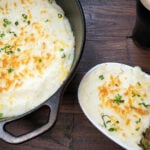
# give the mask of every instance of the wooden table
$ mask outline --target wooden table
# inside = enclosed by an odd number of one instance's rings
[[[80,108],[78,103],[77,94],[77,90],[81,79],[85,73],[92,67],[99,63],[108,62],[116,62],[128,64],[134,66],[138,65],[142,67],[144,71],[150,73],[150,51],[146,51],[135,46],[135,45],[130,37],[132,35],[132,31],[135,21],[135,10],[136,0],[80,0],[84,10],[86,20],[87,30],[87,38],[84,50],[84,53],[79,66],[76,74],[72,81],[69,85],[65,92],[60,106],[60,110],[57,121],[54,127],[45,133],[31,140],[19,145],[13,145],[0,141],[0,149],[11,150],[19,150],[17,149],[26,150],[124,150],[122,148],[110,140],[96,129],[88,120],[83,113]],[[31,118],[29,116],[27,119],[11,124],[8,128],[12,131],[18,134],[25,132],[27,130],[34,128],[38,125],[42,124],[44,119],[43,119],[46,114],[46,109],[44,109],[43,114],[36,118],[35,122],[30,123]]]

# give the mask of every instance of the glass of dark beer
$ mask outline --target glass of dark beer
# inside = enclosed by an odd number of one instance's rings
[[[150,49],[150,0],[137,0],[136,9],[136,20],[135,27],[134,27],[132,36],[134,41],[136,45],[141,47],[145,49]]]

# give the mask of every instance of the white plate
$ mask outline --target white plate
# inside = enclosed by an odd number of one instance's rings
[[[83,111],[86,116],[95,127],[109,138],[124,148],[130,150],[140,150],[142,149],[138,146],[133,148],[132,143],[127,143],[126,141],[127,139],[120,140],[120,137],[117,137],[112,134],[110,134],[110,130],[109,132],[100,121],[101,115],[101,111],[99,108],[99,102],[98,93],[92,91],[95,91],[99,85],[99,81],[98,76],[99,75],[102,73],[98,71],[100,70],[106,65],[108,65],[110,70],[114,71],[114,72],[118,70],[119,69],[125,72],[134,68],[134,70],[136,70],[138,74],[140,74],[150,81],[149,78],[149,77],[146,73],[142,72],[140,68],[138,67],[133,67],[126,65],[118,63],[102,63],[104,64],[100,64],[94,67],[86,73],[81,82],[79,86],[78,93],[78,97],[79,103]],[[133,80],[135,75],[133,72],[133,77],[132,75],[131,80]],[[89,89],[90,86],[90,91]],[[150,121],[150,118],[149,119]]]

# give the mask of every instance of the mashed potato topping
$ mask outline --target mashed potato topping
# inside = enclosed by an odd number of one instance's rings
[[[79,101],[84,111],[92,122],[102,131],[108,136],[123,146],[127,149],[136,150],[140,150],[141,148],[139,145],[142,137],[142,133],[149,127],[150,121],[150,77],[145,73],[141,71],[139,67],[130,67],[126,65],[115,63],[105,63],[100,65],[99,65],[86,74],[81,83],[79,87]]]
[[[51,95],[55,93],[62,83],[66,78],[70,70],[74,55],[74,39],[72,31],[69,23],[64,14],[63,10],[57,5],[55,1],[41,0],[0,0],[0,111],[1,117],[7,117],[19,115],[33,108],[48,99]]]

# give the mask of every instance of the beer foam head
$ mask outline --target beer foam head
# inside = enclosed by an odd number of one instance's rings
[[[143,5],[149,10],[150,10],[150,0],[140,0]]]

